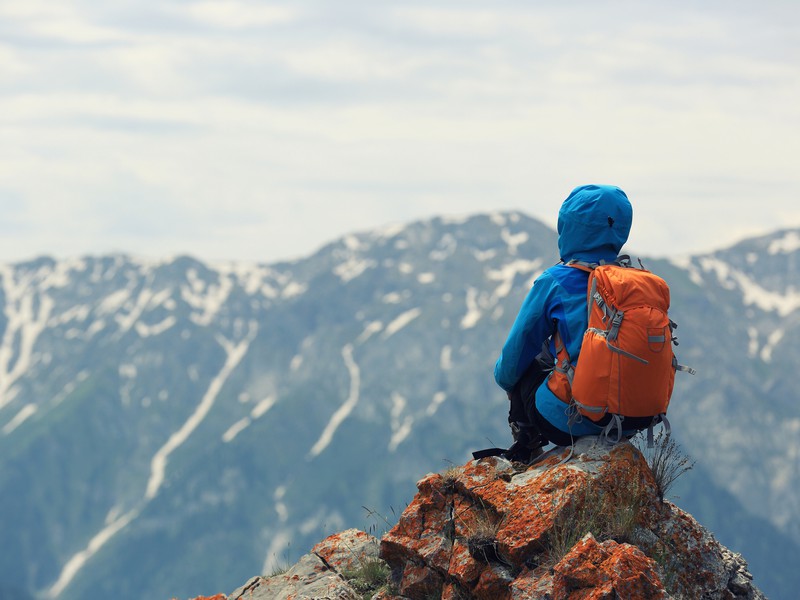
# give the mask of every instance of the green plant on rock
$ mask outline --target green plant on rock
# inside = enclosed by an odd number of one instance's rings
[[[633,443],[644,456],[656,482],[659,499],[663,501],[674,483],[679,477],[694,467],[695,461],[686,455],[671,435],[666,434],[662,429],[654,439],[652,448],[648,448],[646,443],[640,435],[633,439]]]
[[[445,469],[441,474],[443,491],[448,494],[453,493],[455,489],[458,478],[462,470],[457,466],[453,465]]]
[[[617,475],[602,479],[586,481],[581,488],[571,494],[559,511],[555,511],[556,516],[548,534],[547,564],[554,565],[562,559],[587,533],[591,533],[600,542],[611,539],[620,542],[631,542],[635,531],[642,519],[642,512],[646,502],[646,490],[638,478]]]
[[[676,589],[679,575],[680,564],[675,560],[675,551],[663,541],[659,539],[648,554],[657,564],[659,568],[659,574],[665,589],[669,592],[671,596],[677,600],[682,600],[682,597]]]
[[[484,508],[474,510],[474,517],[468,528],[468,534],[466,538],[467,546],[471,556],[477,560],[485,563],[494,562],[504,562],[498,553],[497,542],[497,535],[499,527],[498,519],[492,519],[488,511]]]
[[[397,514],[392,506],[389,507],[393,516],[393,520],[390,519],[376,510],[367,507],[362,505],[362,508],[367,512],[367,518],[372,519],[372,523],[364,529],[368,534],[373,535],[380,538],[388,531],[392,528],[397,520]]]
[[[361,561],[358,567],[351,571],[345,571],[340,574],[347,580],[350,586],[365,600],[371,598],[374,594],[383,589],[390,591],[390,570],[387,564],[382,560],[378,558],[372,558]]]

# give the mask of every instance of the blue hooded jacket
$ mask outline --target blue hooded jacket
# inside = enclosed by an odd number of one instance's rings
[[[511,391],[533,362],[545,342],[549,343],[551,355],[556,354],[552,338],[557,329],[573,362],[577,364],[583,335],[588,323],[587,310],[587,295],[588,273],[560,263],[548,269],[536,279],[522,306],[508,336],[494,370],[495,381],[506,391]],[[558,244],[561,260],[565,263],[573,259],[594,263],[614,261],[628,237],[632,223],[632,207],[625,193],[619,187],[603,185],[586,185],[575,188],[563,203],[559,212],[557,229],[559,236]],[[541,415],[561,431],[570,432],[575,436],[597,434],[601,429],[586,418],[569,427],[567,405],[555,396],[544,383],[536,391],[536,406]]]

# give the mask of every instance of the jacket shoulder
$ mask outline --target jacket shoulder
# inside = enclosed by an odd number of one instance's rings
[[[568,292],[573,293],[579,291],[585,293],[589,275],[586,271],[559,263],[545,270],[537,281],[538,284],[539,279],[545,280],[565,288]]]

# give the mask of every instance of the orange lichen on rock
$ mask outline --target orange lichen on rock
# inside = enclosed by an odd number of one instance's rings
[[[599,544],[591,534],[585,537],[554,567],[553,586],[553,600],[576,598],[631,598],[664,599],[668,597],[659,577],[656,563],[636,547],[628,544],[618,544],[611,539]]]
[[[517,465],[498,457],[484,458],[447,471],[444,475],[429,475],[418,483],[419,492],[395,526],[381,541],[380,555],[391,567],[394,584],[404,598],[423,600],[431,596],[452,599],[531,599],[668,598],[663,581],[667,581],[674,596],[717,598],[764,598],[753,584],[743,560],[717,543],[701,526],[675,506],[659,499],[656,483],[641,453],[626,442],[613,447],[593,437],[578,440],[570,459],[567,449],[557,449],[534,466]]]
[[[377,539],[365,532],[355,529],[351,529],[330,536],[313,547],[312,552],[324,561],[325,565],[339,572],[354,571],[363,565],[367,561],[378,556]]]

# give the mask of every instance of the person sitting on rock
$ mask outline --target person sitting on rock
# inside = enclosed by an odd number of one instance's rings
[[[559,212],[557,228],[561,262],[549,268],[537,278],[523,303],[495,365],[494,376],[498,385],[506,391],[510,401],[509,422],[515,442],[505,454],[508,459],[527,462],[542,452],[541,448],[549,443],[561,446],[571,445],[575,438],[586,435],[600,435],[602,427],[585,418],[569,424],[572,408],[554,394],[547,385],[547,379],[554,366],[555,347],[554,336],[558,331],[569,356],[577,363],[584,331],[587,327],[587,288],[589,272],[565,265],[574,260],[589,263],[614,262],[628,238],[632,223],[632,207],[625,193],[618,187],[606,185],[584,185],[574,189],[563,203]]]

